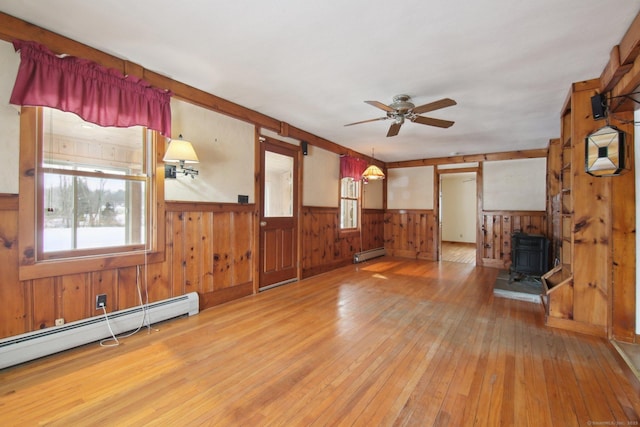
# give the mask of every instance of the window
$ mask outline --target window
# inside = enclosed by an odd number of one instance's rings
[[[91,271],[96,265],[101,266],[105,257],[120,257],[115,266],[136,264],[144,256],[161,248],[158,237],[154,233],[158,226],[156,204],[157,183],[154,179],[157,134],[138,126],[127,128],[103,127],[85,122],[74,114],[43,107],[24,107],[22,117],[21,170],[33,170],[32,174],[21,173],[21,216],[23,203],[29,207],[24,210],[27,217],[20,227],[21,239],[24,233],[27,250],[21,252],[31,255],[21,261],[21,277],[39,277],[33,270],[40,263],[49,263],[55,261],[84,263],[85,268],[77,264],[68,272]],[[122,261],[129,255],[137,255],[137,260]],[[31,190],[23,193],[22,185]],[[33,131],[23,132],[30,127]]]
[[[356,230],[359,228],[359,224],[360,186],[360,181],[349,177],[341,179],[340,204],[340,230]]]

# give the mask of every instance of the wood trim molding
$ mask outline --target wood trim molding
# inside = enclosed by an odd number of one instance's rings
[[[385,213],[397,214],[416,213],[425,213],[432,214],[434,213],[434,209],[388,209],[384,211],[386,212]]]
[[[321,212],[332,213],[336,213],[339,211],[339,207],[328,207],[308,206],[302,206],[302,212]]]
[[[220,203],[216,202],[194,202],[172,201],[166,201],[165,212],[172,212],[193,211],[202,212],[228,212],[232,211],[237,212],[253,212],[255,208],[255,204]]]
[[[17,194],[12,194],[0,193],[0,210],[18,210],[19,203],[18,202],[19,198]]]
[[[547,316],[546,321],[547,326],[581,333],[605,338],[607,337],[607,332],[604,327],[583,322],[578,321]]]
[[[494,153],[467,155],[456,156],[437,158],[392,162],[386,164],[387,168],[419,167],[420,166],[433,166],[441,164],[450,164],[489,161],[510,160],[532,158],[547,158],[547,148],[542,149],[522,150],[517,151]]]
[[[481,215],[496,215],[505,216],[509,215],[528,216],[543,216],[547,215],[546,210],[536,211],[512,210],[483,210]]]
[[[438,175],[447,174],[463,173],[470,172],[476,173],[479,169],[479,167],[466,167],[468,168],[464,168],[442,169],[437,169],[436,167],[436,171]]]
[[[226,288],[219,289],[209,292],[199,293],[199,310],[201,311],[214,306],[253,294],[253,281]]]

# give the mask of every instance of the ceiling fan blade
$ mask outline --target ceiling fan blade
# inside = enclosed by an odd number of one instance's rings
[[[443,99],[426,104],[413,108],[412,113],[419,114],[443,108],[452,106],[457,104],[456,101],[449,98],[443,98]]]
[[[389,118],[385,116],[386,117],[383,117],[372,119],[365,120],[347,124],[343,125],[345,126],[351,126],[353,125],[365,123],[383,120],[385,120]]]
[[[414,122],[426,125],[429,125],[443,128],[447,128],[453,125],[455,122],[451,121],[433,118],[420,116],[416,116],[411,120]]]
[[[377,101],[363,101],[366,103],[373,106],[388,112],[394,112],[395,110],[387,105]]]
[[[388,133],[387,132],[387,137],[389,137],[396,136],[399,132],[401,125],[400,123],[394,122],[390,127]]]

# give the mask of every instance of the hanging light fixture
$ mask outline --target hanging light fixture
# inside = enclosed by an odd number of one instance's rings
[[[365,181],[372,180],[381,180],[385,178],[385,175],[381,169],[376,165],[372,163],[365,170],[362,175],[362,176]],[[374,151],[372,148],[372,158],[375,159],[374,155]]]
[[[193,179],[199,172],[191,166],[185,166],[185,164],[192,164],[199,163],[199,160],[191,143],[182,139],[182,135],[179,135],[179,139],[172,139],[162,160],[167,163],[178,163],[180,168],[178,171],[176,165],[165,165],[165,178],[176,178],[177,173],[181,173],[187,176],[189,176]]]
[[[625,133],[617,128],[607,125],[592,133],[587,136],[585,142],[585,171],[592,176],[601,177],[620,175],[627,170],[627,158],[628,154],[625,148]]]

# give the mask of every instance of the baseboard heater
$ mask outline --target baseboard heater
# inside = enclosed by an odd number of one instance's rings
[[[0,369],[18,364],[75,347],[100,340],[111,336],[104,315],[101,315],[61,325],[27,333],[0,340]],[[199,301],[198,294],[194,292],[188,294],[148,304],[147,309],[147,314],[150,325],[155,323],[188,314],[190,316],[199,313]],[[108,313],[110,324],[115,335],[134,330],[140,326],[144,315],[142,305],[127,309]]]
[[[386,253],[384,247],[380,247],[382,248],[378,248],[360,252],[354,254],[354,263],[358,263],[366,261],[377,257],[384,256]]]

